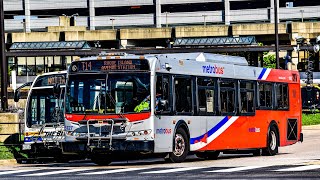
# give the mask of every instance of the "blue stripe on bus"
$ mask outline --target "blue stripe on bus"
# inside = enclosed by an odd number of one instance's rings
[[[201,141],[205,136],[206,134],[207,136],[208,137],[212,135],[220,129],[228,120],[228,116],[227,116],[225,117],[216,125],[206,133],[200,136],[194,138],[190,138],[190,144],[194,144]]]
[[[258,80],[261,80],[267,69],[268,68],[263,68],[263,69],[258,78]]]
[[[30,142],[41,141],[42,142],[43,141],[42,137],[38,137],[34,136],[32,137],[24,137],[24,142]]]

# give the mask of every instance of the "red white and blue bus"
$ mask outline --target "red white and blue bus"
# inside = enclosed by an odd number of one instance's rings
[[[201,158],[216,159],[221,151],[247,149],[253,150],[257,154],[274,155],[278,153],[278,147],[290,145],[303,140],[301,129],[301,104],[300,81],[298,71],[282,70],[248,66],[246,58],[204,53],[176,53],[178,54],[132,55],[124,54],[120,56],[107,54],[96,57],[89,57],[73,62],[69,68],[66,87],[65,112],[65,124],[66,136],[63,151],[67,153],[80,153],[86,151],[90,152],[93,162],[100,164],[108,164],[117,158],[117,154],[139,153],[166,154],[168,159],[174,162],[183,162],[189,153],[194,153]]]

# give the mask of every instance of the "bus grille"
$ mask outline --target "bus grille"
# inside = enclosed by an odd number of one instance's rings
[[[287,128],[287,140],[297,140],[297,131],[298,133],[297,119],[288,119]]]

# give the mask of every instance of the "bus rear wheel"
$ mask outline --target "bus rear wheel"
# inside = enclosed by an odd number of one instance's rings
[[[269,130],[267,140],[267,147],[263,149],[262,154],[268,156],[273,156],[277,154],[278,152],[279,143],[278,145],[279,140],[278,142],[279,137],[277,129],[274,125],[269,128]]]
[[[174,144],[173,153],[172,151],[169,155],[169,159],[171,162],[178,163],[183,162],[186,158],[189,152],[189,143],[187,134],[183,128],[178,128],[176,131],[174,139]]]
[[[91,156],[91,158],[92,162],[93,162],[98,165],[101,166],[105,166],[109,165],[112,161],[113,160],[109,157],[107,157],[111,155],[108,154],[95,154]]]

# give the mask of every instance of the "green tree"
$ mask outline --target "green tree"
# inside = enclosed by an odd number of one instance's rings
[[[266,53],[265,55],[264,53],[263,60],[263,67],[270,68],[276,68],[276,59],[274,54],[272,54]]]

